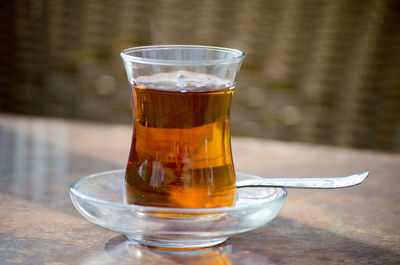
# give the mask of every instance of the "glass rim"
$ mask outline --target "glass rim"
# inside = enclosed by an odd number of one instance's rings
[[[244,52],[237,49],[222,47],[215,46],[197,45],[150,45],[146,46],[141,46],[128,48],[123,50],[120,54],[123,59],[126,60],[138,63],[157,65],[204,65],[225,64],[229,64],[236,63],[242,61],[245,56]],[[146,58],[138,56],[131,55],[130,53],[138,51],[153,50],[164,50],[166,49],[184,49],[188,50],[192,49],[203,50],[212,50],[222,52],[230,53],[235,55],[233,58],[225,59],[189,60],[170,60]]]

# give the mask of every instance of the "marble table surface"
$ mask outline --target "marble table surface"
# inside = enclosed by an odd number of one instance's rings
[[[128,156],[131,134],[131,126],[0,114],[0,264],[46,264],[50,265],[73,264],[394,264],[400,264],[400,155],[396,154],[334,147],[237,137],[232,138],[233,153],[236,170],[265,177],[329,177],[346,175],[369,170],[371,174],[362,185],[336,190],[288,190],[288,198],[279,215],[271,222],[255,230],[234,236],[221,245],[200,250],[173,252],[163,251],[138,245],[126,246],[125,237],[95,225],[80,216],[71,203],[68,192],[69,185],[75,180],[89,174],[112,169],[124,168]]]

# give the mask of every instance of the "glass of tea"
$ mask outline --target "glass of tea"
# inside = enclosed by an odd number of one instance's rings
[[[185,208],[203,208],[233,206],[236,192],[235,175],[230,142],[230,110],[237,75],[245,54],[239,50],[217,47],[185,45],[161,45],[159,46],[145,46],[126,49],[121,54],[131,88],[133,107],[133,132],[130,152],[125,175],[124,199],[126,203],[131,204]]]

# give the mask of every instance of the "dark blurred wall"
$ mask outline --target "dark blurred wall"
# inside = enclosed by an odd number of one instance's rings
[[[198,44],[224,46],[241,49],[247,54],[239,79],[238,87],[235,93],[231,124],[232,134],[395,151],[400,151],[400,0],[368,0],[364,1],[334,0],[316,1],[296,0],[286,1],[264,0],[158,0],[119,0],[48,0],[16,1],[0,1],[0,52],[0,111],[5,112],[130,123],[131,119],[130,91],[119,55],[122,49],[134,46],[156,44]]]

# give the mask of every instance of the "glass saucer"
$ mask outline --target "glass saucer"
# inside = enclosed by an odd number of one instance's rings
[[[167,248],[195,248],[212,246],[224,242],[229,236],[255,229],[267,223],[277,216],[288,194],[284,188],[267,188],[263,187],[249,188],[237,188],[237,193],[235,205],[231,207],[209,208],[173,208],[133,205],[124,203],[123,196],[123,190],[125,174],[125,170],[115,170],[95,174],[84,177],[71,184],[70,189],[70,194],[73,204],[80,214],[93,223],[126,235],[129,242],[138,242],[145,245]],[[261,179],[256,176],[236,172],[237,185],[246,180]]]

